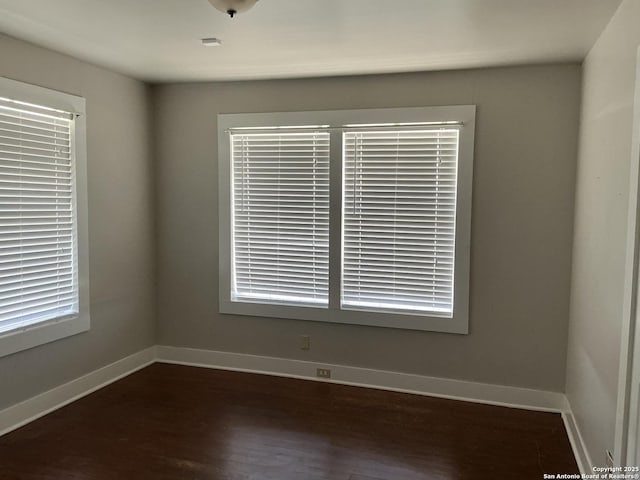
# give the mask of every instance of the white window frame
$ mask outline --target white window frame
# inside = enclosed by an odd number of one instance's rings
[[[472,188],[476,106],[472,105],[452,106],[350,110],[240,114],[218,114],[219,249],[219,313],[293,319],[464,334],[469,332],[469,283]],[[343,163],[342,130],[348,126],[458,124],[460,128],[457,189],[454,301],[453,317],[341,309],[342,207],[342,187]],[[274,127],[313,126],[330,129],[330,214],[329,255],[329,308],[320,308],[231,301],[232,275],[232,216],[231,181],[232,177],[230,131],[234,129],[256,129]]]
[[[0,357],[5,356],[90,330],[89,279],[88,221],[87,196],[86,139],[86,103],[85,98],[1,77],[0,78],[0,97],[65,111],[75,115],[72,133],[72,160],[74,180],[74,230],[77,247],[78,303],[78,313],[16,328],[0,335]]]

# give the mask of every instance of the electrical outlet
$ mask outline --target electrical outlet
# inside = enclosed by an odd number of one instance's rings
[[[317,377],[322,378],[331,378],[331,370],[329,369],[318,368],[317,371]]]
[[[606,466],[613,469],[614,465],[613,455],[611,451],[607,450],[606,453]]]
[[[300,338],[300,349],[303,350],[310,350],[311,344],[311,339],[309,335],[301,335]]]

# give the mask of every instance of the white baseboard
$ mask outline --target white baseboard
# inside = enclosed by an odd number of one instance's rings
[[[581,473],[584,475],[593,473],[591,467],[593,464],[587,448],[579,429],[570,405],[570,403],[567,398],[565,411],[562,415],[563,420],[575,458]]]
[[[88,374],[17,404],[0,411],[0,436],[16,429],[68,404],[126,376],[155,362],[155,347],[150,347],[92,372]]]
[[[564,394],[560,393],[514,387],[455,380],[379,370],[279,358],[224,352],[165,346],[157,346],[157,361],[160,362],[263,374],[373,388],[495,405],[532,410],[555,412],[559,413],[564,411],[567,404]],[[316,368],[331,368],[332,379],[317,379]]]
[[[524,409],[561,413],[578,465],[583,473],[589,473],[591,462],[565,395],[561,393],[416,375],[396,372],[262,356],[165,346],[156,346],[144,350],[27,400],[0,411],[0,436],[16,429],[126,376],[155,362],[177,364],[262,374],[365,387]],[[332,379],[319,379],[315,376],[317,368],[330,368]]]

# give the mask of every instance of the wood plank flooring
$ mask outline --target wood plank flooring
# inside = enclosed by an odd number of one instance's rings
[[[172,365],[155,364],[0,438],[0,479],[5,480],[183,480],[425,480],[542,479],[544,473],[579,473],[559,414],[528,411],[324,383]]]

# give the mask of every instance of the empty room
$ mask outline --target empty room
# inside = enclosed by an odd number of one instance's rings
[[[640,237],[640,0],[0,0],[0,480],[363,480],[640,479],[640,327],[638,310]]]

